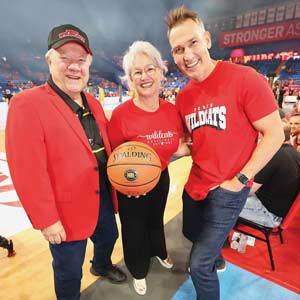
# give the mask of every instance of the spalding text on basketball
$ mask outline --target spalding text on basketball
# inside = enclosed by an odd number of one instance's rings
[[[114,154],[113,157],[114,162],[120,160],[122,160],[124,158],[128,158],[132,157],[143,158],[145,160],[150,161],[152,160],[151,153],[147,153],[140,151],[125,151],[123,152]]]

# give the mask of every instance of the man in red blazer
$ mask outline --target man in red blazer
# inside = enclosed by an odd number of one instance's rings
[[[39,229],[49,243],[53,261],[55,289],[58,300],[79,300],[83,264],[87,240],[90,237],[94,244],[94,256],[92,262],[91,271],[94,275],[106,277],[115,284],[126,280],[126,275],[111,262],[111,256],[118,233],[114,212],[117,212],[117,201],[115,192],[108,183],[106,172],[106,162],[111,150],[106,130],[107,121],[100,103],[91,95],[83,92],[89,78],[89,70],[92,60],[92,51],[90,50],[88,38],[82,30],[70,24],[65,24],[52,29],[48,38],[48,51],[45,56],[49,67],[50,77],[46,84],[23,92],[15,96],[11,103],[8,114],[6,130],[6,146],[7,158],[13,182],[21,202],[31,221],[34,228]]]

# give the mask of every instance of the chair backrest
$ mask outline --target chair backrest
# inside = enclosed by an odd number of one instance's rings
[[[291,221],[295,216],[300,208],[300,194],[299,192],[295,200],[289,210],[287,214],[281,224],[280,227],[283,229],[287,228]]]

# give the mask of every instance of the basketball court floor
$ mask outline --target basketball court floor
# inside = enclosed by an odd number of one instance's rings
[[[132,284],[132,279],[124,265],[121,241],[119,237],[113,255],[113,262],[119,264],[128,273],[128,279],[126,283],[119,285],[112,285],[104,279],[98,278],[89,273],[89,261],[92,256],[92,244],[88,243],[86,257],[83,268],[82,293],[82,300],[116,300],[120,299],[131,300],[139,299],[152,300],[195,300],[196,296],[191,279],[187,272],[187,262],[191,244],[181,235],[181,196],[183,185],[187,178],[191,163],[191,159],[187,157],[172,162],[169,167],[171,179],[170,191],[165,216],[165,226],[168,250],[174,261],[174,268],[170,270],[164,269],[154,258],[147,280],[148,290],[146,296],[140,296],[135,293]],[[0,248],[0,300],[51,300],[55,299],[53,288],[53,277],[51,265],[51,259],[47,244],[40,233],[32,228],[14,190],[7,165],[4,147],[4,132],[2,127],[0,131],[0,235],[5,236],[13,241],[16,253],[14,257],[7,257],[7,250]],[[254,247],[248,247],[245,254],[238,254],[229,248],[224,250],[224,255],[227,262],[227,267],[225,272],[219,274],[221,290],[221,300],[300,300],[300,257],[298,251],[300,244],[300,214],[285,236],[285,244],[281,245],[273,241],[275,247],[274,252],[277,267],[275,272],[270,270],[267,252],[265,245],[257,241]]]

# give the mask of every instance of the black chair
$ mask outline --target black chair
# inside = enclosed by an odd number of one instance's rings
[[[299,192],[296,198],[289,210],[287,214],[284,218],[279,226],[272,228],[261,225],[243,218],[239,217],[235,226],[234,230],[255,238],[268,244],[267,245],[271,266],[273,271],[275,270],[275,266],[273,256],[270,240],[270,235],[279,235],[281,244],[283,244],[283,240],[282,231],[288,227],[292,220],[295,216],[300,207],[300,194]],[[240,227],[240,225],[246,225],[246,226],[261,232],[264,236],[264,238],[246,230],[246,229]]]
[[[14,256],[16,254],[13,248],[13,244],[12,240],[9,240],[2,236],[0,236],[0,247],[1,247],[8,250],[8,257]]]

